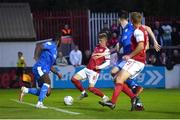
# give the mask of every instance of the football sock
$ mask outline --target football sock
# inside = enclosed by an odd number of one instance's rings
[[[81,94],[85,94],[86,92],[84,89],[81,93]]]
[[[127,85],[126,82],[124,85],[123,83],[123,87],[122,91],[131,98],[135,97],[136,96]]]
[[[123,84],[119,83],[116,83],[115,86],[113,94],[111,101],[114,105],[115,104],[119,95],[123,88]]]
[[[103,97],[104,96],[104,92],[103,94],[98,88],[93,87],[89,87],[88,90],[98,96]]]
[[[48,87],[49,89],[50,85],[46,83],[45,82],[41,88],[38,101],[42,102],[46,96],[46,95],[48,91]]]
[[[40,92],[40,90],[36,88],[27,88],[29,89],[28,92],[29,93],[34,95],[39,96]]]
[[[84,91],[84,89],[80,81],[76,79],[75,79],[73,76],[71,80],[78,90],[79,89],[81,92]]]

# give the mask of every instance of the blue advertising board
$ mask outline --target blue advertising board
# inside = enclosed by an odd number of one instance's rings
[[[71,81],[72,76],[80,70],[84,68],[84,66],[76,67],[71,66],[59,67],[55,66],[56,70],[60,72],[61,74],[62,72],[63,78],[61,80],[54,74],[51,75],[52,79],[51,80],[53,89],[54,88],[75,88],[74,84]],[[112,78],[110,74],[110,72],[111,68],[105,68],[107,69],[103,69],[100,74],[99,78],[95,86],[99,88],[111,88],[109,87],[113,88],[114,84],[113,86]],[[88,80],[85,80],[81,81],[84,87],[87,88],[89,84]]]
[[[165,88],[165,69],[164,67],[160,67],[146,66],[142,72],[141,72],[139,76],[137,76],[136,81],[137,83],[146,88]],[[59,79],[58,78],[55,74],[51,74],[52,86],[54,88],[75,88],[75,87],[71,81],[72,76],[80,70],[84,68],[84,66],[76,67],[76,68],[72,66],[68,66],[62,67],[55,66],[56,69],[61,73],[62,73],[63,77],[61,80]],[[99,78],[95,86],[98,88],[113,88],[114,86],[114,84],[111,75],[110,76],[111,67],[110,67],[103,69],[100,73],[100,74]],[[88,80],[85,80],[81,81],[84,87],[87,88],[89,84]]]
[[[138,75],[136,79],[135,79],[138,84],[146,88],[165,88],[165,69],[166,68],[162,67],[146,66],[142,72],[141,71],[140,75]]]

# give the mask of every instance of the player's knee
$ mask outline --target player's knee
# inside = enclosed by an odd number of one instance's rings
[[[44,75],[39,78],[45,83],[50,84],[50,80],[51,81],[48,74],[46,72]]]
[[[71,80],[73,83],[78,80],[73,76],[71,79]]]
[[[115,80],[116,83],[120,83],[123,84],[124,82],[124,80],[123,82],[119,76],[117,76]]]
[[[91,92],[93,92],[94,91],[94,87],[90,87],[87,89]]]

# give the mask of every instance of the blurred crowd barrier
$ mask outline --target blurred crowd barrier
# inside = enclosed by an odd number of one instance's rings
[[[140,85],[146,88],[180,88],[180,65],[175,65],[173,69],[174,70],[167,70],[166,67],[160,66],[156,67],[151,65],[146,65],[144,69],[141,73],[136,79],[136,82]],[[71,82],[71,77],[77,72],[85,67],[86,66],[73,67],[75,66],[67,65],[69,66],[58,67],[60,66],[55,66],[55,68],[59,71],[57,72],[61,72],[63,76],[62,79],[58,79],[58,78],[55,74],[51,73],[49,74],[50,76],[52,85],[50,86],[53,88],[64,88],[62,89],[71,88],[75,88],[75,87]],[[12,82],[16,77],[16,69],[14,66],[13,68],[11,67],[6,68],[4,67],[2,68],[1,66],[0,71],[0,88],[18,88],[22,86],[23,86],[22,80],[15,81],[17,82],[11,86],[10,85]],[[107,67],[101,71],[98,81],[96,84],[96,87],[101,88],[113,88],[114,86],[114,82],[113,84],[112,78],[110,74],[111,67]],[[29,74],[32,78],[33,85],[35,88],[35,81],[32,74],[31,69],[30,67],[29,67],[25,69],[27,74]],[[82,80],[83,85],[85,88],[88,87],[88,80],[84,80],[83,82]]]

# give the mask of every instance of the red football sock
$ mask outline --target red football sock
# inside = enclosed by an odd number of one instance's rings
[[[103,97],[104,96],[104,92],[103,94],[98,88],[93,87],[89,87],[88,90],[98,96]]]
[[[113,94],[111,101],[114,105],[115,104],[119,95],[123,88],[123,84],[119,83],[116,83],[115,86]]]
[[[76,79],[75,79],[73,76],[71,80],[76,87],[77,88],[82,92],[83,90],[84,92],[84,89],[80,81]]]
[[[127,85],[128,84],[123,84],[123,88],[122,91],[131,98],[135,97],[136,96]]]

